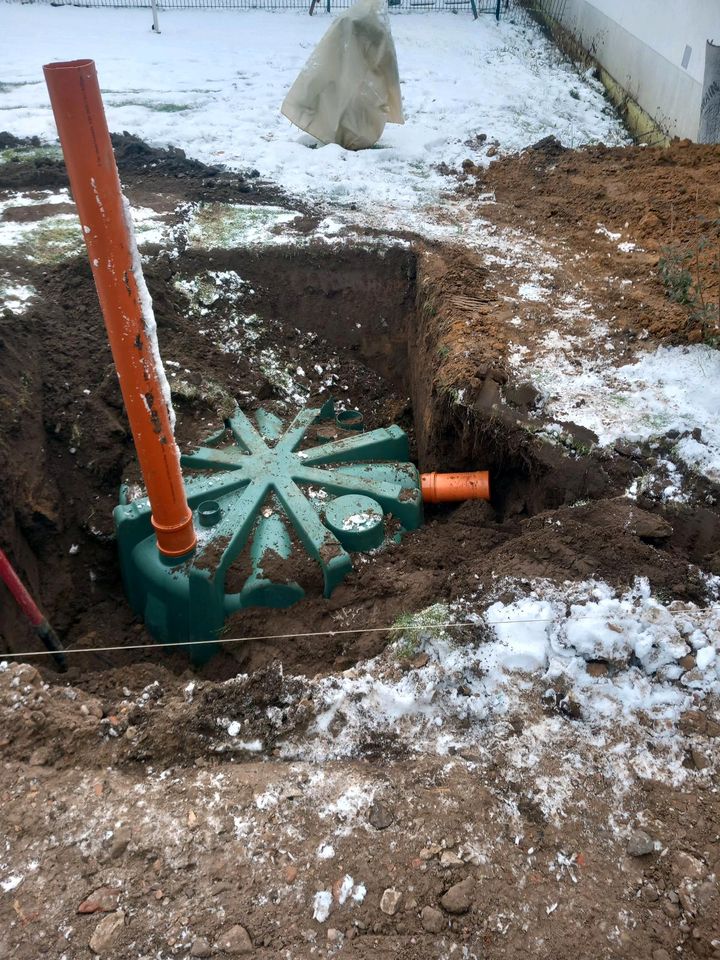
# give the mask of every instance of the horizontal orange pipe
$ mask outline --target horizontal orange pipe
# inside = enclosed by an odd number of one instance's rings
[[[449,473],[429,473],[421,475],[421,489],[423,501],[429,503],[456,502],[474,499],[490,500],[490,492],[489,471],[477,471],[475,472]]]
[[[93,60],[79,60],[70,62],[48,64],[43,68],[73,195],[76,204],[126,408],[152,512],[152,519],[160,552],[171,558],[186,555],[195,547],[196,539],[180,468],[179,453],[173,434],[169,390],[158,352],[152,306],[142,272],[127,201],[123,197]]]

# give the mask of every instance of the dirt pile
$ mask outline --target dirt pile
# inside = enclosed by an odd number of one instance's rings
[[[3,737],[3,818],[6,840],[0,872],[3,952],[16,960],[46,955],[78,960],[90,950],[125,960],[159,953],[187,957],[247,955],[266,960],[280,956],[425,957],[464,955],[519,960],[529,952],[569,960],[578,956],[577,930],[592,931],[594,953],[661,960],[678,952],[712,959],[718,934],[716,825],[718,806],[711,760],[720,726],[704,712],[690,709],[683,717],[683,742],[670,741],[664,725],[647,722],[601,730],[577,717],[543,708],[545,684],[531,684],[511,713],[488,719],[475,748],[388,762],[387,750],[358,763],[257,762],[254,743],[218,754],[222,713],[249,710],[250,730],[260,734],[271,716],[277,733],[280,713],[292,713],[289,734],[313,704],[292,706],[293,691],[277,669],[227,686],[154,683],[127,699],[121,712],[103,716],[103,703],[71,687],[50,692],[33,669],[15,665],[0,675],[2,715],[16,714]],[[658,771],[672,766],[679,789],[664,783]]]
[[[190,201],[206,198],[225,201],[237,200],[244,203],[265,203],[286,200],[286,195],[275,186],[260,180],[258,172],[253,170],[242,173],[228,170],[220,165],[208,165],[187,157],[184,151],[175,147],[155,148],[129,132],[111,134],[112,142],[121,179],[130,178],[135,186],[160,192],[176,192],[179,187],[173,181],[181,181],[182,194],[185,200]],[[0,132],[0,148],[6,154],[0,167],[0,190],[44,190],[69,187],[64,164],[59,149],[41,144],[38,138],[18,138],[6,132]]]
[[[621,302],[617,295],[611,307],[630,323],[649,330],[654,336],[678,341],[695,340],[697,325],[688,299],[677,296],[683,281],[677,276],[684,268],[703,283],[704,297],[711,304],[717,304],[719,283],[718,246],[720,235],[720,148],[679,141],[667,147],[610,148],[600,145],[569,151],[551,137],[516,155],[501,159],[485,170],[470,165],[462,174],[461,194],[474,197],[494,195],[498,206],[482,210],[496,222],[512,225],[524,221],[539,235],[567,245],[582,256],[582,270],[596,275],[599,286],[613,273],[634,281],[638,289],[630,302]],[[660,260],[664,260],[670,275],[663,283]],[[716,337],[718,317],[713,315],[713,325],[708,334]],[[636,244],[637,252],[619,245]]]

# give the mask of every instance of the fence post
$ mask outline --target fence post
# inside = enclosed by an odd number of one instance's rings
[[[157,0],[151,0],[152,13],[153,19],[152,31],[160,35],[160,30],[158,17],[158,13]]]

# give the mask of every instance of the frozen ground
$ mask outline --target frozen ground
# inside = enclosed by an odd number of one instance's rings
[[[467,155],[485,164],[488,143],[496,141],[501,152],[518,150],[552,133],[569,146],[596,140],[622,142],[623,132],[594,82],[577,75],[535,28],[437,13],[393,18],[408,123],[387,128],[377,149],[354,153],[312,144],[278,113],[282,97],[327,25],[327,18],[293,13],[178,11],[162,14],[162,35],[151,34],[147,11],[30,7],[2,3],[0,125],[15,134],[53,140],[55,131],[40,68],[45,61],[90,56],[97,62],[112,130],[129,130],[155,144],[175,143],[202,160],[258,169],[262,176],[327,207],[326,242],[333,242],[333,216],[410,228],[456,240],[460,235],[482,251],[487,263],[516,272],[519,315],[525,304],[541,304],[564,264],[527,232],[492,227],[476,216],[468,227],[468,206],[440,201],[450,182],[435,170],[438,163],[458,166]],[[555,420],[570,419],[595,431],[602,445],[623,438],[636,442],[673,429],[678,431],[677,457],[714,479],[720,478],[720,432],[716,424],[718,355],[704,347],[664,348],[638,355],[637,361],[614,366],[612,354],[601,350],[578,365],[577,356],[588,354],[580,338],[563,332],[562,321],[593,310],[578,294],[554,309],[554,326],[542,340],[511,352],[511,364],[541,389],[546,414]],[[601,714],[613,699],[622,710],[635,700],[679,712],[688,693],[674,690],[671,704],[646,684],[628,679],[586,683],[583,663],[592,659],[613,660],[603,643],[621,644],[624,663],[634,658],[654,680],[675,681],[676,661],[695,649],[705,667],[693,690],[715,690],[717,628],[712,611],[705,634],[687,634],[688,615],[663,614],[646,589],[614,599],[601,584],[572,587],[605,626],[578,633],[571,623],[560,627],[570,595],[544,583],[535,598],[493,610],[498,620],[516,624],[512,630],[497,626],[497,642],[475,649],[476,667],[489,677],[473,689],[466,705],[484,717],[500,683],[496,668],[563,672]],[[276,207],[246,209],[229,205],[187,206],[185,227],[189,241],[202,249],[224,237],[230,247],[286,241],[296,214]],[[44,203],[62,210],[40,221],[0,222],[0,246],[13,247],[30,260],[57,260],[77,252],[80,241],[66,191],[36,196],[16,195],[0,203],[0,218],[7,207]],[[384,686],[368,673],[339,695],[357,701],[381,724],[399,722],[407,705],[435,731],[434,712],[423,709],[423,696],[405,680],[388,692],[388,704],[365,703],[366,690],[376,699]],[[174,234],[151,209],[133,210],[141,242],[172,246]],[[6,278],[3,290],[12,311],[21,315],[35,292]],[[327,728],[339,706],[327,688]],[[252,340],[237,335],[233,348],[252,351]],[[455,657],[450,647],[437,654],[446,665]],[[467,140],[482,132],[488,140],[469,146]],[[570,620],[586,620],[581,606]],[[540,617],[536,626],[518,625]],[[281,223],[287,233],[272,232]]]
[[[328,23],[327,17],[291,12],[175,11],[164,13],[159,37],[150,31],[148,11],[117,9],[96,10],[0,4],[1,126],[18,135],[54,139],[55,131],[40,67],[47,61],[89,56],[96,60],[112,130],[129,130],[155,144],[177,144],[197,159],[254,169],[291,192],[323,204],[330,214],[320,235],[330,242],[344,222],[370,223],[387,229],[408,228],[450,242],[460,240],[481,250],[488,261],[517,271],[520,300],[541,301],[544,287],[533,280],[538,266],[551,278],[560,264],[525,233],[494,230],[463,203],[442,204],[442,194],[454,184],[436,170],[440,163],[457,168],[466,157],[486,164],[488,145],[497,142],[500,153],[516,151],[552,133],[568,146],[594,141],[624,142],[624,132],[595,82],[578,75],[534,27],[435,13],[391,18],[399,59],[406,118],[405,126],[388,125],[377,149],[352,153],[332,145],[320,147],[291,125],[278,111],[283,96]],[[545,341],[514,355],[516,367],[542,390],[549,416],[573,420],[595,431],[602,443],[646,439],[669,429],[703,431],[700,440],[684,438],[678,443],[677,458],[715,480],[720,477],[720,438],[714,418],[717,357],[700,346],[641,355],[635,363],[617,368],[613,357],[600,354],[578,369],[573,357],[583,352],[582,337],[557,337],[554,330]],[[37,233],[37,225],[4,225],[5,242]],[[28,301],[24,291],[8,290],[11,310],[20,311]],[[54,251],[68,243],[67,230],[47,248]],[[256,242],[258,238],[234,235],[232,244]],[[142,226],[151,240],[154,221]],[[284,237],[261,230],[276,243]],[[471,138],[485,133],[483,144]],[[194,231],[202,234],[201,218]]]
[[[578,75],[536,29],[483,17],[476,24],[469,16],[431,13],[391,18],[398,56],[406,121],[404,126],[388,125],[376,149],[351,154],[334,145],[320,147],[281,116],[279,104],[328,24],[328,17],[297,12],[223,11],[218,10],[163,12],[160,36],[150,33],[150,11],[37,7],[0,3],[1,126],[14,134],[54,140],[55,131],[41,69],[44,62],[89,57],[96,61],[111,130],[128,130],[156,145],[176,144],[198,159],[255,169],[288,191],[343,206],[355,205],[386,225],[418,227],[449,182],[433,169],[442,162],[454,167],[468,157],[480,161],[493,141],[501,152],[516,151],[552,133],[569,146],[595,141],[624,142],[624,130],[604,100],[598,84]],[[464,142],[478,134],[486,134],[487,143],[470,146]]]
[[[701,697],[720,693],[720,608],[676,602],[668,608],[653,598],[647,580],[638,579],[634,587],[621,594],[599,580],[558,585],[546,580],[533,581],[527,595],[511,602],[494,602],[481,616],[475,611],[487,602],[487,596],[469,597],[450,606],[441,603],[404,620],[383,655],[337,676],[304,681],[294,696],[312,700],[316,710],[315,722],[297,738],[289,737],[280,750],[285,759],[319,762],[356,757],[369,737],[389,737],[406,752],[447,755],[477,745],[487,724],[517,710],[531,680],[545,685],[544,699],[564,713],[592,724],[595,732],[611,725],[636,724],[638,711],[669,727]],[[241,754],[266,750],[251,716],[240,723],[231,715],[218,718],[218,750]],[[523,584],[507,580],[498,582],[497,593],[523,593]],[[185,692],[191,700],[195,683]],[[279,728],[286,721],[277,713]]]

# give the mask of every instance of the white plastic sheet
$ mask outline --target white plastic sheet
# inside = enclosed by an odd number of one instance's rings
[[[282,112],[291,122],[323,143],[335,143],[347,149],[357,150],[373,146],[379,139],[387,122],[404,124],[396,53],[385,0],[359,0],[335,20],[317,46],[288,93],[282,105]]]

